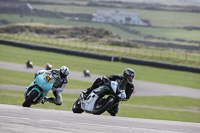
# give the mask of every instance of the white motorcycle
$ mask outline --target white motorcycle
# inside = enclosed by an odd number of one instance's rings
[[[122,100],[121,96],[125,97],[125,90],[120,90],[118,84],[118,82],[114,81],[109,81],[109,82],[95,89],[94,89],[85,99],[81,93],[77,101],[73,104],[72,111],[75,113],[80,113],[84,112],[99,115],[103,113],[111,108]]]

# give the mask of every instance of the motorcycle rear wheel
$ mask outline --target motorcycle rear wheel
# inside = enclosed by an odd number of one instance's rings
[[[107,99],[103,99],[103,100],[107,100],[102,102],[102,99],[97,100],[97,101],[94,107],[93,114],[98,115],[102,114],[103,113],[111,107],[113,106],[111,105],[113,105],[115,101],[113,97],[109,96]]]
[[[30,107],[32,102],[33,102],[33,100],[37,97],[39,93],[35,90],[26,98],[26,99],[22,105],[24,107]]]

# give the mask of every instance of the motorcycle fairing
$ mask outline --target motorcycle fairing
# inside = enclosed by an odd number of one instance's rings
[[[114,81],[111,81],[111,87],[116,94],[118,87],[118,83]]]
[[[43,74],[38,75],[35,79],[28,87],[25,93],[26,93],[27,96],[29,96],[29,93],[30,95],[33,90],[39,91],[37,92],[39,93],[38,96],[32,101],[40,102],[48,93],[52,88],[55,81],[50,76],[46,75],[45,71]],[[37,98],[41,97],[40,98],[40,99]]]
[[[81,103],[81,108],[86,111],[90,111],[89,112],[93,111],[96,101],[99,97],[98,95],[93,92],[91,92],[89,96],[88,96],[86,100],[82,100]]]
[[[100,95],[101,97],[101,95],[108,96],[104,94],[109,94],[109,91],[114,91],[112,92],[117,93],[118,87],[118,83],[114,81],[111,81],[111,82],[103,86],[101,86],[97,88],[92,92],[90,94],[87,98],[88,99],[84,100],[82,98],[81,104],[81,108],[86,111],[90,112],[93,111],[94,107],[96,102]],[[108,89],[111,88],[113,89]]]
[[[54,80],[54,78],[53,80],[50,76],[46,75],[45,71],[43,74],[37,76],[35,79],[36,84],[42,88],[44,90],[42,91],[49,92],[52,88],[55,81]]]

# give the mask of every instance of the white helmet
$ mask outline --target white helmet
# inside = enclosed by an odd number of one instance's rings
[[[67,76],[68,76],[69,72],[69,68],[65,66],[62,66],[60,69],[60,74],[61,78],[63,78]]]

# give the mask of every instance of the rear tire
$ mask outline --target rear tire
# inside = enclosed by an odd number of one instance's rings
[[[102,103],[98,103],[100,102],[98,101],[102,99],[98,99],[96,103],[95,104],[93,114],[98,115],[102,114],[103,113],[111,107],[113,106],[111,105],[113,105],[115,101],[113,97],[109,96],[106,100],[105,98],[106,101],[103,102],[101,106],[100,104]]]
[[[81,109],[81,103],[78,102],[80,102],[79,98],[73,105],[72,110],[74,113],[80,113],[81,114],[83,112],[85,111]]]
[[[30,107],[33,101],[38,95],[39,94],[35,89],[26,99],[22,105],[24,107]]]

